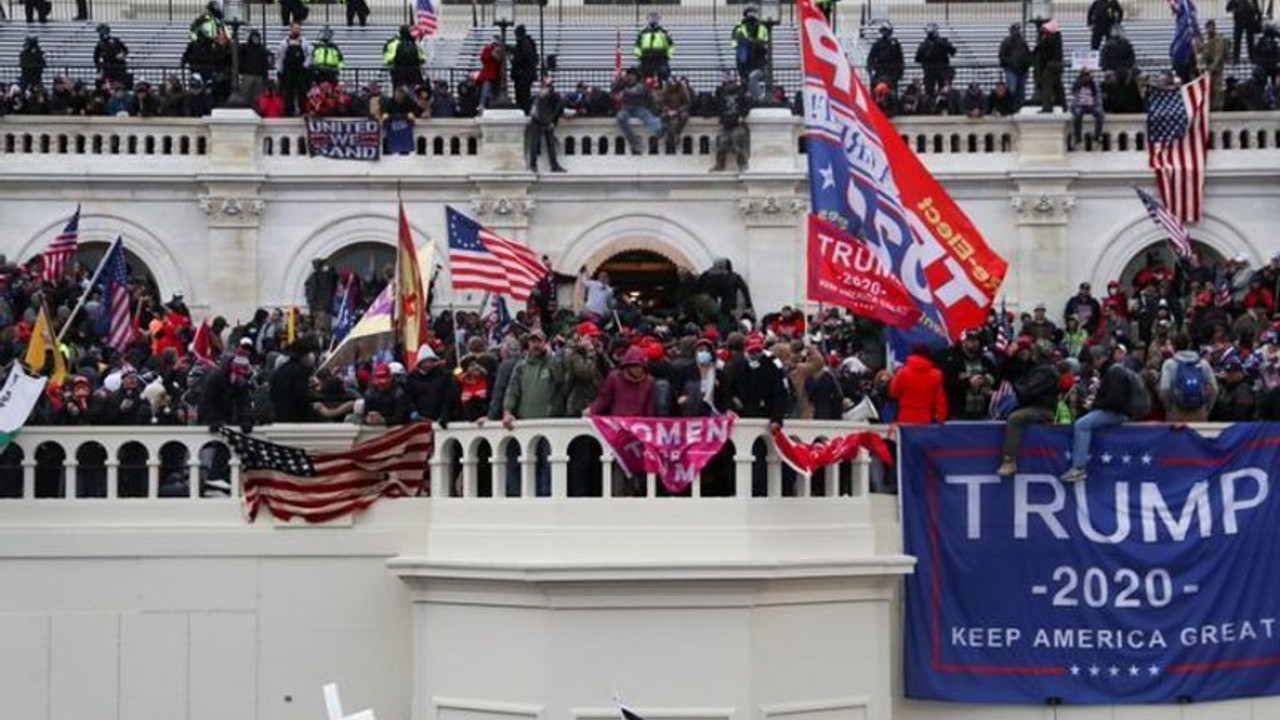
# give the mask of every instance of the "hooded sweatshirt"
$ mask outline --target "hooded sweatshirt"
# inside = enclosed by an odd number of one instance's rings
[[[590,408],[592,414],[604,416],[619,416],[652,417],[656,415],[656,400],[654,380],[651,374],[645,373],[639,381],[633,381],[625,375],[626,367],[633,365],[646,366],[644,352],[637,347],[630,347],[624,357],[620,367],[610,372],[597,398]]]
[[[890,383],[889,393],[891,398],[897,400],[899,405],[897,419],[901,423],[921,423],[944,422],[947,418],[948,405],[941,371],[926,357],[919,355],[912,355],[907,358],[906,362],[894,375]]]

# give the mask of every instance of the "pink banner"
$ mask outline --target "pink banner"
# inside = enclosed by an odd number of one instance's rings
[[[688,488],[703,468],[728,440],[736,416],[731,415],[696,418],[659,418],[590,416],[591,421],[598,435],[610,448],[625,472],[630,476],[648,472],[655,473],[669,492],[676,495]]]

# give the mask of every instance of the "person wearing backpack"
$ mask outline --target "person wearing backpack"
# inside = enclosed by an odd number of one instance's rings
[[[1104,373],[1092,409],[1074,423],[1071,466],[1059,479],[1064,483],[1083,482],[1087,477],[1086,467],[1090,458],[1090,448],[1093,433],[1100,429],[1129,422],[1134,418],[1146,416],[1150,409],[1150,397],[1140,377],[1119,362],[1113,362]]]
[[[301,35],[301,26],[296,23],[290,26],[288,33],[281,41],[276,57],[278,64],[279,84],[286,108],[286,113],[291,116],[301,115],[306,106],[307,94],[310,88],[311,72],[310,66],[311,52],[311,44]]]
[[[1162,364],[1158,387],[1161,399],[1166,411],[1166,420],[1173,423],[1206,422],[1218,395],[1219,388],[1211,366],[1196,352],[1191,349],[1191,338],[1182,332],[1174,338],[1174,355]]]

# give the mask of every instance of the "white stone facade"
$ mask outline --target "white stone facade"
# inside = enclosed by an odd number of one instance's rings
[[[689,125],[688,146],[676,155],[627,156],[611,120],[567,120],[560,129],[567,175],[535,175],[525,171],[522,117],[498,112],[477,120],[432,121],[417,128],[419,154],[366,163],[300,157],[305,133],[297,120],[266,121],[225,110],[206,120],[9,118],[0,122],[0,210],[6,228],[0,251],[23,260],[39,252],[78,201],[84,204],[82,239],[106,241],[121,231],[129,249],[149,266],[164,296],[181,288],[191,306],[245,319],[255,307],[299,304],[310,262],[358,242],[395,243],[397,193],[403,198],[418,241],[433,241],[446,268],[439,297],[444,304],[473,305],[479,297],[453,297],[448,288],[444,205],[453,205],[550,255],[557,270],[570,274],[627,249],[655,249],[680,265],[702,271],[717,257],[727,257],[746,278],[761,309],[804,300],[803,219],[807,206],[805,159],[799,151],[800,120],[773,109],[751,114],[752,166],[746,173],[710,173],[715,126],[698,120]],[[1065,117],[1026,115],[1013,119],[907,118],[898,123],[904,135],[1010,265],[1004,296],[1012,308],[1043,300],[1056,309],[1080,280],[1102,286],[1159,237],[1129,187],[1151,184],[1140,116],[1108,118],[1106,148],[1068,149]],[[1243,255],[1258,264],[1280,249],[1266,209],[1280,201],[1280,129],[1271,114],[1232,114],[1215,117],[1206,191],[1206,215],[1193,237],[1224,256]]]

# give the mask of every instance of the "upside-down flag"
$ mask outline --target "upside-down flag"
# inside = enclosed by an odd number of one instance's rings
[[[877,108],[845,57],[838,39],[812,0],[799,0],[804,73],[804,102],[812,213],[868,244],[895,276],[903,281],[916,308],[923,314],[919,322],[910,328],[889,330],[894,354],[901,357],[917,342],[937,347],[957,339],[964,330],[983,324],[1008,267],[1004,259],[990,248],[977,228],[911,151],[885,115]]]
[[[1147,92],[1149,166],[1154,170],[1162,201],[1172,214],[1183,224],[1196,223],[1202,218],[1205,172],[1207,162],[1210,91],[1210,75],[1205,73],[1189,83],[1168,88],[1151,86]]]
[[[419,347],[427,338],[428,326],[426,292],[416,250],[403,204],[400,204],[399,237],[396,276],[396,301],[393,312],[394,325],[397,338],[407,357],[415,357]]]

